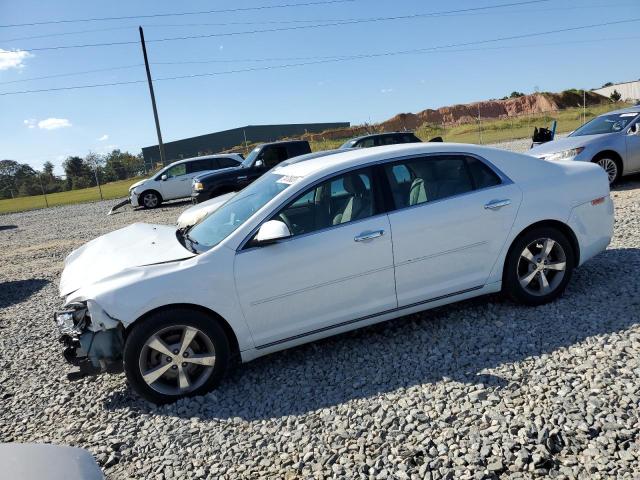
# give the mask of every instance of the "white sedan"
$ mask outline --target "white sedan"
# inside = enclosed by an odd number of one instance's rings
[[[186,231],[158,225],[136,224],[95,239],[67,256],[59,293],[66,298],[64,310],[55,314],[66,347],[65,358],[78,367],[72,377],[123,369],[134,391],[157,404],[207,392],[217,386],[235,356],[245,362],[269,353],[367,325],[484,294],[503,291],[519,302],[536,306],[560,297],[576,268],[607,247],[613,231],[613,209],[606,173],[595,164],[551,162],[528,156],[478,146],[440,143],[399,145],[347,152],[275,168]]]

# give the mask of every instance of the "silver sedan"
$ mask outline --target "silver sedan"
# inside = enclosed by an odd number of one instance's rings
[[[567,137],[543,144],[532,148],[528,153],[536,157],[554,161],[584,161],[597,163],[607,172],[610,184],[614,183],[622,176],[640,172],[640,105],[629,108],[610,112],[597,117],[578,128]]]

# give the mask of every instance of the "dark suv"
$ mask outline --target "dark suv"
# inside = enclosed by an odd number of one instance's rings
[[[348,141],[341,146],[340,149],[351,148],[368,148],[378,146],[408,143],[420,143],[421,141],[413,132],[392,132],[390,133],[372,134],[355,138]]]
[[[310,153],[311,149],[308,141],[282,141],[259,145],[250,152],[240,166],[221,170],[198,176],[192,181],[192,203],[200,203],[225,193],[239,191],[254,181],[270,169],[287,159]]]

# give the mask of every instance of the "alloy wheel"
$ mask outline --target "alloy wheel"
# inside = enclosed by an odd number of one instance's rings
[[[144,382],[151,388],[157,392],[166,395],[183,395],[195,390],[204,384],[209,378],[213,372],[216,361],[215,348],[210,338],[200,330],[194,327],[185,325],[178,325],[162,329],[150,336],[144,344],[139,357],[139,366]]]
[[[567,259],[563,248],[559,243],[550,238],[542,238],[534,241],[527,245],[520,255],[517,268],[518,279],[523,289],[528,293],[535,296],[543,296],[552,293],[561,283],[565,275],[567,267],[566,263]]]
[[[615,161],[609,158],[604,158],[597,160],[597,164],[603,168],[607,174],[608,178],[610,184],[614,182],[618,175],[618,167]]]
[[[143,197],[143,203],[145,207],[150,208],[155,208],[158,204],[158,196],[153,193],[146,193]]]

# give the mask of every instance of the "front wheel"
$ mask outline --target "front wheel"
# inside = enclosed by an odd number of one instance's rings
[[[147,209],[151,209],[156,208],[160,205],[162,201],[160,197],[156,192],[152,191],[145,191],[141,196],[141,202],[143,207]]]
[[[571,277],[575,262],[574,250],[565,235],[555,228],[544,227],[531,230],[517,239],[511,248],[507,256],[503,281],[504,290],[516,301],[529,305],[539,305],[550,302],[562,295]]]
[[[617,161],[611,158],[607,157],[601,157],[592,161],[597,164],[604,169],[607,174],[608,178],[609,184],[612,185],[619,179],[620,175],[620,167]]]
[[[201,395],[213,390],[219,383],[228,368],[230,361],[230,352],[229,343],[224,331],[216,321],[202,312],[187,309],[177,308],[155,313],[145,319],[138,325],[134,325],[126,341],[124,351],[124,367],[127,378],[134,391],[147,400],[157,404],[169,403],[183,397]]]

